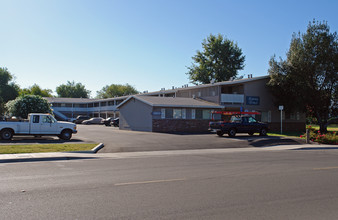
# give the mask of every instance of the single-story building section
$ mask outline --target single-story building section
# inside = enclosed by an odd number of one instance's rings
[[[211,118],[211,111],[218,110],[225,108],[223,106],[202,100],[190,98],[174,97],[143,96],[142,96],[131,96],[120,104],[117,107],[120,113],[120,129],[125,130],[147,131],[152,132],[204,132],[208,131],[209,125],[208,125]]]

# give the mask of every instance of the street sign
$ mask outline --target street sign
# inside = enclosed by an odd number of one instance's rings
[[[282,105],[281,106],[280,104],[279,109],[281,112],[284,108],[284,106]]]

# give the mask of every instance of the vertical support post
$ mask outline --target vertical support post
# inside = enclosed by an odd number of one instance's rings
[[[306,143],[309,144],[310,142],[310,133],[309,135],[310,131],[307,127],[306,132]]]
[[[281,109],[281,133],[280,131],[281,135],[283,133],[282,130],[282,121],[283,117],[282,119],[282,113],[283,111]]]
[[[283,111],[284,107],[285,106],[281,105],[280,104],[279,109],[281,112],[281,135],[283,133],[282,131],[282,127],[283,115]]]

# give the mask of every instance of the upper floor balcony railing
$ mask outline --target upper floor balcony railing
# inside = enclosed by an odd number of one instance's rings
[[[221,103],[234,104],[244,104],[244,94],[221,94]]]
[[[109,111],[117,111],[116,105],[112,106],[108,106],[94,107],[83,108],[73,107],[52,107],[52,109],[54,109],[58,111],[65,112],[77,112],[75,111],[84,112],[91,112],[98,111],[96,112]]]

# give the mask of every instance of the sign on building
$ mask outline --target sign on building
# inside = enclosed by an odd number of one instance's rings
[[[260,97],[258,96],[246,96],[246,104],[249,105],[259,105],[260,103]]]

